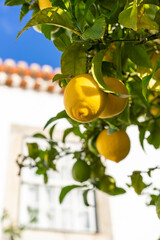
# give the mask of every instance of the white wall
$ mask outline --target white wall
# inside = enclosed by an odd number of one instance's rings
[[[61,95],[51,94],[43,92],[36,92],[32,90],[24,90],[16,88],[11,88],[4,86],[0,86],[0,107],[1,111],[0,118],[0,216],[3,208],[3,199],[5,187],[5,175],[7,167],[8,154],[8,150],[10,138],[10,128],[12,124],[17,124],[42,128],[49,118],[55,116],[60,111],[64,109],[63,104],[63,98]],[[113,226],[114,240],[157,240],[160,235],[160,222],[156,215],[154,207],[147,208],[145,205],[146,196],[138,196],[130,189],[129,193],[118,197],[111,197],[110,199],[111,213]],[[129,135],[131,139],[131,151],[127,158],[118,164],[108,161],[108,172],[116,178],[119,186],[124,186],[125,182],[129,182],[129,178],[126,176],[130,175],[133,170],[147,170],[148,167],[154,167],[158,163],[160,152],[155,150],[146,143],[146,153],[144,153],[140,146],[138,138],[138,132],[135,126],[128,129]],[[65,128],[66,124],[64,121],[60,121],[59,128]],[[159,175],[155,175],[155,182],[159,183],[160,179]]]
[[[63,100],[61,95],[45,93],[46,92],[38,92],[31,90],[25,90],[18,88],[10,88],[6,86],[0,86],[0,113],[1,111],[0,118],[0,154],[0,180],[1,178],[0,185],[0,216],[3,204],[3,199],[5,187],[5,180],[6,182],[5,176],[7,165],[8,156],[8,152],[10,137],[10,128],[12,124],[18,124],[23,125],[43,128],[45,124],[49,119],[57,114],[57,112],[63,110]]]
[[[129,189],[127,194],[115,197],[112,197],[110,202],[113,227],[114,240],[150,240],[157,240],[160,236],[160,221],[157,216],[155,209],[155,207],[147,207],[146,204],[147,200],[149,203],[149,199],[146,195],[140,196],[136,195],[133,189]],[[138,131],[136,127],[130,127],[127,131],[130,137],[131,141],[131,148],[130,153],[125,160],[124,160],[117,164],[108,160],[109,173],[114,176],[120,186],[124,186],[127,190],[124,183],[130,183],[130,179],[128,176],[135,170],[140,170],[144,171],[151,167],[160,166],[159,162],[160,160],[160,150],[156,150],[150,145],[145,142],[145,146],[146,152],[143,151],[139,143],[138,136]],[[158,170],[153,175],[154,182],[158,188],[159,187],[160,179],[160,175]],[[150,183],[149,179],[144,173],[144,179],[146,183]],[[144,191],[147,192],[147,189]]]

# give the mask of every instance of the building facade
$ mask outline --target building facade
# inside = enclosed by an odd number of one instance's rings
[[[71,177],[71,168],[74,162],[71,156],[61,159],[59,163],[60,173],[51,172],[48,184],[44,185],[42,177],[34,174],[34,169],[23,169],[21,176],[18,176],[18,168],[16,161],[18,154],[26,152],[26,142],[38,141],[30,137],[37,132],[43,132],[43,127],[49,118],[54,116],[60,111],[64,109],[63,104],[63,92],[58,85],[52,83],[52,79],[55,73],[59,71],[58,69],[54,70],[49,66],[40,67],[37,63],[29,66],[24,62],[15,63],[16,62],[10,59],[0,63],[0,92],[2,105],[1,134],[0,143],[3,147],[1,153],[1,167],[0,174],[2,180],[0,184],[0,214],[2,215],[3,210],[6,210],[12,222],[16,226],[22,225],[26,228],[22,231],[22,240],[37,240],[46,239],[44,240],[79,239],[89,240],[93,239],[102,240],[113,240],[109,202],[107,195],[99,191],[95,192],[91,191],[89,197],[90,207],[85,206],[82,199],[82,191],[78,190],[74,190],[69,194],[61,205],[59,204],[58,197],[61,188],[66,185],[75,184]],[[63,132],[68,123],[62,120],[55,130],[54,140],[61,141]],[[80,144],[77,138],[71,136],[67,139],[67,143],[71,148],[78,149]],[[1,240],[9,240],[9,236],[3,231],[6,226],[1,225]],[[43,140],[40,144],[45,147]]]

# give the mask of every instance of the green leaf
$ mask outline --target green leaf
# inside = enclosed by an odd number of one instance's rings
[[[113,21],[114,23],[116,18],[116,21],[118,16],[117,15],[119,8],[118,10],[119,5],[119,1],[113,1],[111,2],[110,3],[110,7],[108,7],[108,10],[104,8],[102,12],[103,12],[103,14],[107,17],[107,21],[108,19],[111,24],[112,22],[112,18],[111,18],[113,15]]]
[[[140,66],[146,67],[148,68],[152,68],[152,64],[150,60],[149,56],[146,51],[145,47],[141,45],[135,45],[131,43],[126,43],[125,46],[125,50],[129,58],[136,64]]]
[[[160,24],[160,10],[158,10],[155,16],[154,22],[155,21],[159,26]]]
[[[72,190],[76,188],[81,188],[85,186],[77,185],[69,185],[71,186],[66,186],[62,188],[59,196],[59,202],[62,203],[66,195]]]
[[[64,52],[65,50],[71,43],[70,39],[66,33],[62,33],[61,35],[53,40],[53,42],[56,48],[60,51]]]
[[[36,174],[39,175],[44,175],[46,173],[46,169],[44,168],[39,168],[36,170]]]
[[[88,193],[90,189],[88,189],[84,191],[83,194],[83,198],[85,206],[88,206],[86,207],[90,206],[88,202],[87,195],[88,197]]]
[[[159,219],[160,219],[160,196],[159,194],[158,198],[157,198],[155,203],[156,207],[156,211]]]
[[[29,8],[30,5],[27,3],[23,4],[23,6],[21,7],[20,18],[20,22],[21,22],[24,16],[28,13],[30,9]]]
[[[56,124],[54,124],[50,129],[49,131],[50,139],[53,139],[53,134]]]
[[[64,10],[67,10],[65,5],[63,1],[61,0],[50,0],[50,2],[51,2],[53,7],[58,7]]]
[[[143,95],[145,98],[146,100],[147,98],[147,89],[149,82],[156,72],[158,69],[159,71],[160,65],[160,58],[156,59],[156,60],[155,64],[152,74],[149,75],[142,78],[142,91]]]
[[[149,203],[147,203],[147,206],[155,206],[156,205],[156,201],[158,197],[159,196],[151,194],[150,197],[151,198]]]
[[[105,83],[103,79],[102,70],[102,63],[104,56],[106,52],[106,48],[104,51],[104,49],[100,51],[93,57],[92,64],[92,73],[95,80],[99,86],[101,88],[106,90],[106,92],[111,93],[115,92],[111,90]]]
[[[70,78],[72,78],[67,74],[57,74],[53,77],[52,82],[53,82],[66,79],[67,77],[67,79]]]
[[[128,97],[128,95],[122,94],[117,93],[109,88],[105,82],[104,83],[102,72],[102,63],[104,56],[106,52],[106,49],[104,50],[105,49],[101,50],[93,57],[92,64],[92,72],[94,79],[102,90],[105,92],[110,93],[114,93],[116,95],[120,97],[124,97],[124,98]]]
[[[85,206],[90,207],[88,206],[92,206],[93,208],[93,206],[89,204],[88,199],[88,194],[91,189],[88,189],[84,191],[83,194],[83,198]],[[92,191],[93,191],[93,190],[92,189]]]
[[[75,17],[77,25],[81,32],[87,28],[85,27],[89,27],[93,25],[96,17],[97,17],[96,11],[94,11],[94,15],[91,10],[91,9],[87,8],[86,10],[86,6],[87,7],[85,2],[83,1],[77,1],[77,3],[75,7]],[[92,6],[93,7],[92,10],[93,10],[94,7]]]
[[[152,75],[153,76],[157,71],[158,70],[160,69],[160,57],[156,59],[155,65],[153,70]]]
[[[63,136],[62,142],[65,142],[67,136],[73,131],[73,126],[72,128],[68,128],[64,131]]]
[[[44,129],[49,125],[55,121],[61,119],[65,118],[73,125],[78,125],[78,123],[70,118],[67,114],[65,110],[64,110],[60,112],[56,115],[56,116],[48,120],[48,121],[44,127]]]
[[[148,75],[142,78],[142,91],[143,95],[145,98],[146,100],[147,98],[147,89],[149,82],[152,77],[152,74]]]
[[[160,6],[159,0],[143,0],[143,3],[146,4],[154,4],[158,6]]]
[[[86,73],[86,55],[84,47],[83,48],[82,43],[78,43],[76,42],[71,44],[67,47],[62,55],[61,60],[61,70],[63,74],[68,74],[77,75]]]
[[[53,122],[59,119],[65,118],[69,117],[68,116],[65,110],[64,110],[60,112],[56,115],[56,116],[50,119],[49,119],[44,127],[44,129]]]
[[[43,9],[43,10],[38,12],[38,13],[31,18],[31,19],[19,33],[18,32],[17,38],[25,31],[29,29],[29,28],[39,24],[48,24],[64,28],[69,30],[73,32],[78,35],[80,35],[80,34],[75,28],[72,23],[72,22],[68,16],[65,12],[62,12],[61,15],[56,12],[53,8],[46,8],[48,9]]]
[[[46,174],[43,175],[44,179],[44,183],[47,184],[48,182],[48,175]]]
[[[23,0],[6,0],[5,3],[5,5],[10,6],[21,5],[25,3],[27,1]]]
[[[157,149],[160,148],[160,119],[155,120],[157,121],[152,121],[149,126],[148,131],[149,129],[150,134],[147,139],[148,143],[152,145]]]
[[[102,70],[103,76],[109,76],[107,77],[117,78],[117,72],[116,72],[114,64],[110,62],[103,61],[102,64]]]
[[[138,29],[143,29],[154,30],[158,30],[158,25],[155,20],[155,17],[158,10],[158,7],[152,4],[143,4],[143,6],[141,8],[140,13],[139,15],[137,25],[138,23]]]
[[[74,126],[73,131],[74,135],[78,136],[79,137],[82,139],[84,139],[84,137],[83,133],[81,133],[79,126]]]
[[[86,31],[82,34],[82,38],[85,40],[90,39],[97,39],[101,38],[105,31],[105,25],[106,27],[105,19],[104,17],[100,17],[96,19],[92,27],[86,29]]]
[[[46,139],[48,138],[44,135],[40,133],[37,133],[32,136],[34,137],[39,138],[43,138]]]
[[[27,143],[28,151],[28,156],[33,159],[36,159],[39,155],[39,148],[37,143]]]
[[[45,37],[49,40],[51,40],[52,27],[54,27],[52,25],[42,24],[41,26],[41,30]]]
[[[134,101],[136,101],[137,102],[138,100],[138,105],[144,106],[143,107],[147,105],[145,104],[147,104],[145,99],[142,93],[142,80],[137,76],[132,76],[134,77],[130,79],[132,80],[127,82],[127,87],[129,91],[129,95],[130,93],[133,97],[134,95]]]
[[[139,171],[135,171],[131,176],[131,185],[134,189],[137,194],[140,195],[144,189],[150,186],[150,185],[151,184],[147,185],[143,182],[143,179],[140,172]]]
[[[54,28],[52,32],[51,33],[51,39],[54,40],[59,37],[60,37],[61,34],[66,32],[66,29],[59,27],[55,26],[51,26]]]
[[[151,176],[151,172],[156,170],[160,168],[159,167],[155,167],[153,168],[149,168],[148,172],[147,173],[150,178]]]
[[[105,122],[109,125],[108,131],[107,129],[107,134],[113,134],[115,132],[119,130],[120,129],[108,121]]]
[[[127,28],[131,28],[136,31],[137,29],[137,7],[136,0],[134,0],[133,5],[132,3],[128,5],[128,4],[126,5],[124,9],[119,15],[119,23],[125,27]]]
[[[126,193],[126,190],[122,188],[116,187],[108,194],[113,196],[120,195]]]
[[[97,157],[98,153],[96,146],[96,140],[97,136],[95,135],[91,136],[88,140],[88,148],[90,151],[91,152],[95,155],[96,155]]]
[[[66,137],[71,133],[72,133],[77,136],[81,138],[82,140],[84,137],[79,128],[79,126],[75,126],[71,128],[67,128],[64,132],[63,136],[63,140],[61,141],[65,142]]]
[[[139,125],[139,138],[141,146],[143,149],[144,151],[144,142],[146,130],[146,127],[140,127]]]
[[[84,15],[85,17],[88,11],[91,6],[96,0],[87,0],[85,3],[85,8]]]

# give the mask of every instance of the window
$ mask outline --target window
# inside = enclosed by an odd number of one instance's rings
[[[47,185],[44,184],[42,176],[38,176],[34,173],[36,169],[29,169],[27,168],[22,170],[21,178],[20,199],[20,206],[19,223],[33,229],[54,230],[61,231],[82,232],[95,233],[97,230],[95,199],[95,192],[90,190],[88,197],[89,201],[92,206],[86,207],[83,202],[82,189],[75,189],[70,192],[66,197],[61,205],[59,203],[59,195],[60,191],[63,186],[75,184],[71,176],[71,170],[74,163],[73,157],[69,155],[60,159],[57,163],[57,168],[59,172],[53,171],[49,172],[49,181]],[[45,140],[32,138],[25,138],[23,150],[25,155],[27,150],[25,142],[33,142],[37,141],[44,150],[47,146]],[[75,143],[67,143],[71,148],[77,149],[79,144]]]

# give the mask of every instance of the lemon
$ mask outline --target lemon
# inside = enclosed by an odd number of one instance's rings
[[[112,94],[107,94],[107,98],[105,107],[104,111],[100,114],[100,118],[110,118],[115,116],[121,113],[125,108],[127,104],[128,98],[121,98]],[[128,94],[128,92],[124,83],[118,79],[114,78],[106,77],[106,76],[103,78],[106,84],[114,91],[121,94]]]
[[[89,166],[85,161],[81,160],[77,160],[73,166],[72,171],[72,175],[73,179],[79,182],[83,182],[89,179],[90,175],[90,168]]]
[[[101,114],[104,109],[106,103],[106,99],[107,95],[102,91],[101,91],[91,75],[87,74],[83,74],[75,77],[69,82],[65,89],[64,96],[64,104],[67,114],[73,119],[79,122],[86,123],[84,122],[89,122],[95,119]]]
[[[40,11],[41,10],[42,10],[46,8],[52,7],[52,5],[50,1],[48,0],[38,0],[39,4]]]
[[[130,148],[130,141],[128,136],[124,130],[117,130],[119,131],[112,133],[114,134],[107,134],[107,129],[104,129],[98,136],[96,142],[96,146],[99,153],[107,159],[117,162],[117,163],[123,159],[128,155]]]

